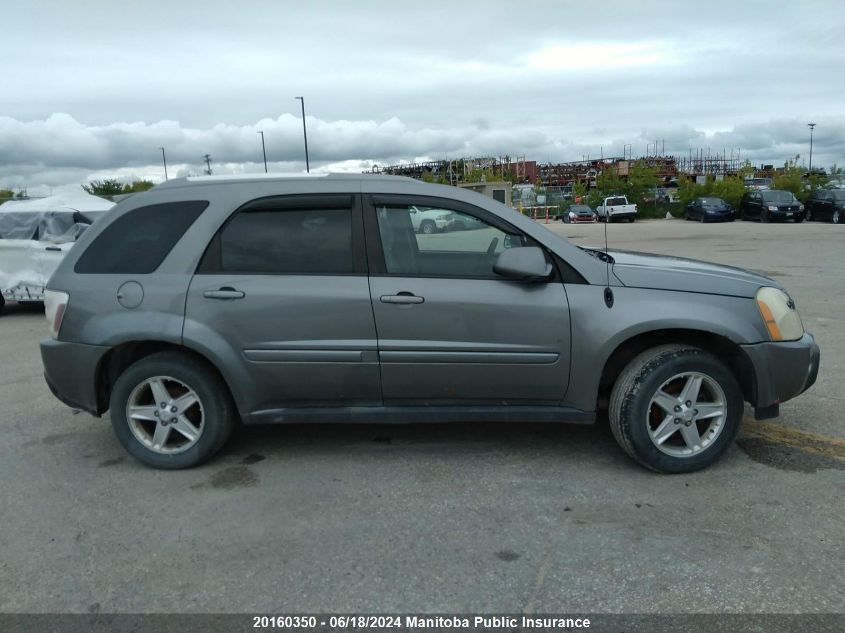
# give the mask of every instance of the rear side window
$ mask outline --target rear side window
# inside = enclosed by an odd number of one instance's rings
[[[221,272],[275,274],[354,273],[352,229],[352,210],[348,208],[310,209],[283,208],[279,209],[259,209],[242,209],[224,228],[220,234],[220,253],[219,268]]]
[[[89,274],[146,274],[154,272],[185,232],[208,206],[209,201],[182,201],[145,206],[132,210],[118,218],[103,230],[86,249],[77,262],[74,269],[76,273]]]

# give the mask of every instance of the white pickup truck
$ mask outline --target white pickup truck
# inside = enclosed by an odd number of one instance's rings
[[[601,204],[596,208],[596,211],[599,221],[613,221],[626,219],[630,222],[634,222],[637,211],[637,204],[630,204],[625,196],[611,196],[605,198]]]

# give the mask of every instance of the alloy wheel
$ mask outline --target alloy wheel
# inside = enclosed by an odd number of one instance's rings
[[[685,372],[674,376],[663,383],[653,396],[648,407],[647,420],[649,437],[655,446],[662,452],[670,456],[684,458],[699,454],[713,444],[725,427],[727,415],[727,400],[723,389],[712,377],[699,372]]]
[[[205,417],[202,403],[196,392],[184,383],[169,376],[155,376],[143,381],[132,390],[128,399],[126,409],[126,418],[130,429],[134,436],[148,449],[159,454],[171,454],[184,452],[196,444],[203,432]]]

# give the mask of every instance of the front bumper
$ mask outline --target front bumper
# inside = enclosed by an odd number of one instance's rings
[[[97,374],[100,362],[109,349],[108,347],[88,345],[47,339],[40,344],[45,379],[49,388],[56,397],[70,407],[86,411],[95,416],[99,415],[96,390]]]
[[[820,350],[811,334],[806,333],[797,341],[761,343],[741,346],[753,369],[755,386],[752,401],[757,419],[777,417],[780,403],[790,400],[810,388],[815,382],[818,374],[820,361]]]

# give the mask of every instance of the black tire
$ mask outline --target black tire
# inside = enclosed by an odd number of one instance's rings
[[[795,216],[794,219],[794,223],[799,224],[797,223],[801,223],[805,220],[804,216]]]
[[[831,222],[834,224],[840,224],[841,222],[841,211],[837,209],[832,213],[831,218]]]
[[[718,358],[698,348],[680,345],[664,345],[647,350],[633,359],[616,380],[611,394],[608,413],[611,429],[616,440],[627,454],[645,467],[660,473],[685,473],[702,469],[717,461],[730,445],[738,432],[743,413],[743,396],[735,376]],[[667,380],[684,372],[695,372],[705,375],[718,384],[724,393],[727,413],[720,432],[710,444],[697,453],[683,457],[669,455],[657,447],[649,435],[649,408],[652,398]]]
[[[631,216],[628,220],[629,223],[634,223],[635,221],[635,217]]]
[[[806,219],[809,221],[814,221],[814,216],[811,208],[808,207],[806,213]]]
[[[421,223],[420,230],[423,234],[429,235],[436,232],[436,226],[434,222],[430,220],[426,220]]]
[[[5,305],[5,298],[0,295],[0,312],[1,314]]]
[[[110,398],[110,406],[112,426],[119,441],[132,456],[150,466],[161,469],[181,469],[193,467],[203,463],[216,454],[229,438],[236,424],[237,413],[228,388],[216,372],[201,361],[187,354],[176,352],[161,352],[146,357],[134,363],[121,374],[115,383]],[[199,399],[203,414],[202,431],[194,444],[182,452],[166,454],[159,453],[146,446],[130,429],[126,409],[131,394],[135,388],[146,380],[158,376],[168,376],[186,385],[195,392]]]
[[[770,221],[770,217],[768,211],[764,209],[764,210],[761,211],[760,216],[760,222],[763,223],[769,223]]]

